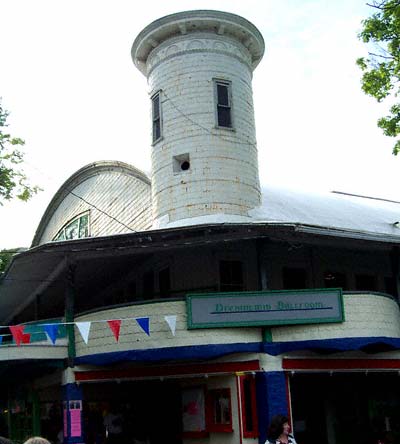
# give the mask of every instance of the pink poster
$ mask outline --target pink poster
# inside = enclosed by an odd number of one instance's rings
[[[64,437],[67,437],[68,434],[67,429],[68,424],[67,423],[67,410],[65,407],[63,410],[63,429]]]
[[[70,410],[71,430],[71,437],[76,437],[81,436],[81,410],[79,409],[74,409]]]

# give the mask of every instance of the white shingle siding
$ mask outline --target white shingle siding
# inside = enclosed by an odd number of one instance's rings
[[[52,241],[62,227],[69,221],[84,212],[89,211],[89,236],[94,237],[126,233],[134,231],[142,231],[150,228],[152,222],[151,205],[151,188],[149,184],[139,178],[120,170],[117,166],[108,170],[100,169],[88,178],[84,178],[75,185],[64,189],[64,197],[56,206],[51,214],[38,243],[41,244]],[[68,193],[70,189],[74,194]]]
[[[116,342],[106,322],[93,322],[88,344],[84,343],[78,331],[76,331],[77,356],[126,350],[143,350],[155,348],[188,346],[210,344],[224,344],[260,342],[262,336],[260,328],[235,328],[203,329],[187,330],[187,313],[185,301],[153,303],[106,310],[78,317],[75,321],[94,321],[112,319],[132,319],[124,320],[122,324],[119,343]],[[366,294],[345,294],[344,299],[346,320],[342,323],[332,323],[308,325],[297,325],[271,328],[274,342],[287,341],[318,340],[322,339],[379,336],[400,338],[400,318],[399,307],[395,301],[382,295]],[[150,317],[150,336],[146,335],[133,318]],[[164,318],[165,315],[177,315],[176,334],[174,337]]]
[[[307,325],[307,329],[300,325],[298,326],[279,327],[273,328],[272,333],[274,342],[285,341],[296,341],[318,339],[327,339],[357,337],[389,337],[400,338],[400,315],[398,303],[391,298],[375,294],[355,294],[349,293],[344,295],[344,302],[345,322],[341,323]]]
[[[88,344],[84,343],[77,329],[75,331],[77,356],[128,350],[144,350],[156,348],[188,346],[210,344],[233,344],[238,342],[245,343],[259,342],[261,335],[261,331],[258,327],[253,329],[243,328],[205,329],[199,330],[187,330],[187,310],[185,301],[178,301],[174,302],[164,302],[153,304],[146,304],[107,310],[76,317],[76,322],[116,319],[125,319],[121,326],[119,342],[117,344],[111,331],[106,322],[92,322]],[[150,337],[141,329],[134,318],[150,317]],[[167,315],[177,315],[177,320],[175,337],[171,332],[170,328],[163,317]]]
[[[170,221],[209,214],[221,213],[243,215],[260,204],[260,193],[251,81],[252,81],[251,57],[247,49],[237,41],[227,36],[203,32],[170,38],[155,48],[147,59],[147,67],[150,96],[161,89],[163,139],[154,145],[152,152],[153,213],[155,219],[167,215]],[[229,80],[232,84],[232,117],[234,130],[216,129],[214,78]],[[173,157],[182,154],[190,154],[190,171],[173,173]]]

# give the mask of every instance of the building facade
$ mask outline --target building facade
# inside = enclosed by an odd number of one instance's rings
[[[264,443],[270,418],[279,412],[289,416],[298,443],[363,444],[387,434],[398,440],[400,435],[400,397],[398,380],[400,372],[399,250],[399,203],[338,193],[304,195],[290,190],[260,189],[251,82],[252,73],[264,54],[264,40],[254,25],[236,15],[214,11],[188,11],[161,18],[143,29],[132,46],[133,63],[147,77],[152,111],[151,178],[131,166],[117,162],[97,162],[82,168],[64,183],[50,203],[40,223],[30,249],[15,256],[0,281],[0,316],[2,342],[0,348],[0,404],[2,414],[0,426],[17,442],[39,433],[55,442],[96,444],[104,442],[114,431],[120,443],[232,444]],[[118,428],[111,428],[107,418],[118,417]]]

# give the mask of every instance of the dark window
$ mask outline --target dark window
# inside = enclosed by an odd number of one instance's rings
[[[170,295],[171,286],[170,277],[170,268],[166,267],[159,272],[159,287],[160,297],[166,297]]]
[[[377,289],[376,277],[372,275],[364,274],[358,274],[355,276],[356,286],[356,290],[361,291],[376,291]]]
[[[127,298],[129,301],[133,301],[137,299],[137,288],[136,281],[132,281],[128,284],[127,289]]]
[[[153,271],[149,271],[143,274],[143,298],[145,299],[149,299],[153,297],[154,295],[154,273]]]
[[[232,128],[231,103],[231,83],[223,81],[215,80],[216,96],[216,102],[217,126],[222,127]]]
[[[233,261],[223,260],[219,262],[220,282],[220,291],[224,292],[235,291],[243,291],[243,266],[241,261]]]
[[[393,296],[396,296],[397,294],[396,282],[395,278],[391,277],[386,277],[384,278],[385,284],[385,292]]]
[[[327,271],[329,272],[324,272],[324,280],[325,288],[341,288],[344,290],[348,289],[347,288],[346,277],[344,273]]]
[[[284,267],[282,273],[283,289],[303,289],[307,288],[307,274],[305,269],[300,268],[296,268]]]
[[[153,123],[152,132],[152,139],[153,143],[157,142],[161,137],[161,110],[160,93],[158,93],[152,97],[152,125]]]
[[[258,435],[257,431],[258,427],[257,421],[256,402],[255,377],[248,375],[241,377],[241,391],[242,413],[243,433],[243,437],[248,438],[254,438]]]

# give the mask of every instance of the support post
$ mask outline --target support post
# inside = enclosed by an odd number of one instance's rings
[[[267,437],[267,429],[272,417],[277,414],[281,414],[289,416],[289,411],[287,387],[285,375],[283,371],[273,371],[271,372],[261,372],[256,374],[256,387],[257,405],[259,434],[259,442],[260,444],[265,442]]]
[[[69,444],[84,443],[83,438],[84,434],[83,427],[83,395],[82,388],[75,383],[68,383],[63,386],[63,426],[64,444]]]
[[[74,313],[75,291],[74,281],[76,265],[74,264],[70,264],[67,271],[67,279],[65,299],[65,318],[67,323],[66,327],[68,342],[68,367],[74,367],[75,351],[75,338],[74,325],[69,323],[71,323],[74,321]]]

